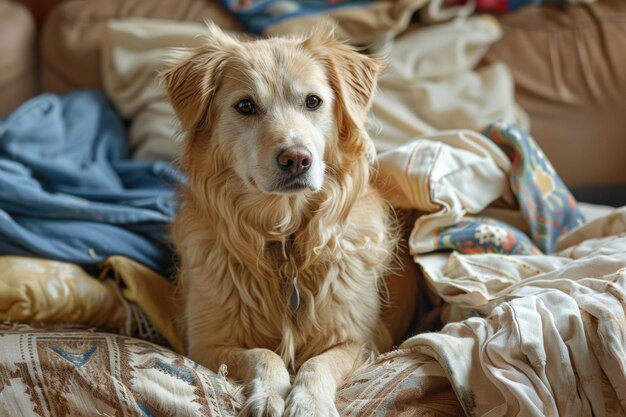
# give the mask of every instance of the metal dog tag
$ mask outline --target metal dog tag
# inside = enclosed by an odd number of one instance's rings
[[[295,312],[297,311],[300,305],[300,296],[297,284],[297,277],[294,277],[293,281],[293,285],[290,297],[290,306],[292,311]]]

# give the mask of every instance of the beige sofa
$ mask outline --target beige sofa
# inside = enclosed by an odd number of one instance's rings
[[[594,4],[563,9],[555,7],[529,7],[500,19],[504,32],[503,38],[489,51],[488,60],[501,60],[507,63],[515,78],[518,103],[529,113],[532,124],[531,131],[554,165],[557,171],[580,199],[592,202],[622,205],[626,203],[626,141],[625,137],[626,119],[626,2],[618,0],[601,0]]]
[[[620,0],[601,0],[596,4],[563,10],[549,7],[529,8],[500,18],[505,37],[490,49],[483,65],[498,59],[508,64],[517,82],[518,101],[530,115],[533,134],[568,184],[590,198],[600,197],[599,202],[625,204],[623,187],[626,182],[626,141],[622,132],[626,126],[626,97],[621,92],[626,84],[626,71],[622,65],[626,41],[626,8]],[[5,381],[31,378],[30,382],[36,389],[26,395],[14,388],[15,396],[29,397],[34,410],[51,410],[62,416],[70,410],[78,415],[88,415],[93,408],[110,415],[141,413],[156,415],[235,415],[241,399],[241,389],[226,380],[225,373],[213,374],[168,350],[135,339],[87,332],[56,333],[26,331],[11,327],[0,340],[0,350],[11,352],[0,365],[0,370],[6,369],[2,387],[12,386]],[[26,99],[41,91],[61,93],[77,88],[102,89],[100,69],[100,40],[107,20],[114,17],[138,16],[201,22],[207,15],[227,29],[241,30],[241,25],[214,2],[195,0],[76,0],[63,3],[48,16],[37,39],[36,27],[24,8],[14,3],[0,0],[0,30],[12,37],[0,36],[0,112],[3,117]],[[464,415],[460,400],[466,404],[472,401],[454,390],[441,370],[419,365],[420,356],[408,347],[382,356],[347,382],[338,393],[337,404],[342,414],[359,416],[442,415]]]

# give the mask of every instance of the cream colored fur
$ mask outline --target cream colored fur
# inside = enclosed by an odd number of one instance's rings
[[[225,362],[230,377],[247,384],[247,400],[240,414],[244,416],[339,416],[334,405],[335,390],[352,368],[362,360],[363,349],[387,350],[392,342],[381,321],[381,277],[387,272],[396,242],[387,206],[370,184],[370,174],[375,150],[363,126],[381,64],[334,40],[331,31],[318,30],[306,39],[278,38],[244,42],[234,39],[212,24],[205,46],[178,54],[162,74],[168,95],[186,132],[185,150],[179,164],[189,177],[188,185],[181,190],[182,201],[172,233],[180,259],[180,287],[185,307],[184,326],[189,357],[215,371]],[[312,166],[306,176],[306,189],[286,193],[277,188],[276,154],[283,148],[297,144],[306,146],[312,153]],[[256,115],[244,116],[235,109],[237,101],[250,97],[258,107]],[[294,312],[289,301],[296,273],[302,305]],[[304,108],[305,98],[312,93],[323,100],[315,112]],[[296,374],[292,382],[289,370]]]

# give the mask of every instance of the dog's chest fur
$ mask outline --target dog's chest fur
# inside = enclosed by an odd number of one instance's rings
[[[189,340],[202,340],[203,343],[228,344],[250,348],[261,347],[275,351],[289,364],[297,366],[307,359],[336,344],[350,340],[364,345],[372,341],[377,327],[380,308],[378,289],[378,271],[367,265],[367,253],[356,254],[340,259],[330,256],[307,270],[297,272],[297,286],[300,297],[300,306],[294,311],[290,302],[294,283],[294,270],[284,265],[291,263],[277,245],[270,245],[266,257],[273,260],[272,271],[269,276],[239,264],[232,254],[217,242],[201,268],[206,278],[201,281],[197,279],[187,281],[186,290],[188,323],[202,323],[202,329],[188,328]],[[199,315],[213,316],[212,320],[202,320]],[[339,247],[343,244],[351,246],[350,242],[339,242]],[[341,247],[335,253],[344,253]],[[213,263],[219,259],[223,264]]]

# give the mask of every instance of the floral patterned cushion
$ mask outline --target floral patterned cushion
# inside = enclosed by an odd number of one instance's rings
[[[558,240],[572,230],[582,225],[585,219],[574,198],[534,140],[528,133],[511,123],[498,122],[489,125],[482,133],[501,148],[510,160],[512,164],[509,180],[511,189],[517,199],[521,215],[529,229],[529,237],[516,228],[500,221],[482,217],[467,217],[455,224],[440,227],[435,230],[435,250],[452,249],[464,254],[491,253],[522,255],[552,254]]]

